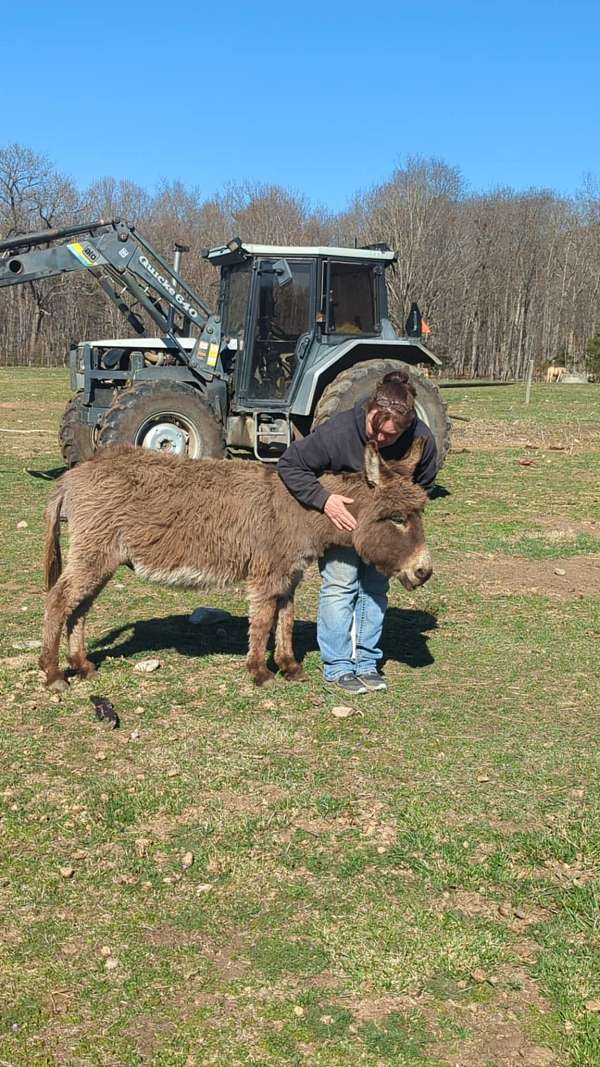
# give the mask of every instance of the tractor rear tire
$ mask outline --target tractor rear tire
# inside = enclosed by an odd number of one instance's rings
[[[95,431],[93,427],[81,421],[81,416],[83,412],[83,392],[78,392],[69,402],[64,412],[59,431],[59,440],[62,454],[66,464],[70,468],[92,457],[95,449]]]
[[[450,447],[450,422],[447,412],[447,406],[438,388],[432,381],[425,377],[413,366],[395,359],[383,358],[358,363],[339,374],[324,390],[315,409],[313,429],[341,411],[348,410],[358,402],[367,399],[376,385],[387,373],[401,369],[406,371],[416,391],[416,409],[418,417],[430,428],[436,442],[438,457],[438,470],[442,467]]]
[[[174,382],[147,381],[134,384],[121,392],[103,417],[98,436],[98,447],[102,448],[126,443],[159,451],[183,455],[194,459],[223,457],[225,449],[223,431],[197,389],[187,384]]]

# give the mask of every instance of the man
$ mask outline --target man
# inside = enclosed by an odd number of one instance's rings
[[[279,459],[278,473],[292,494],[303,504],[323,511],[338,530],[353,530],[358,523],[347,506],[353,502],[351,498],[326,491],[317,478],[325,471],[362,471],[365,447],[368,441],[376,442],[385,461],[403,458],[417,435],[425,441],[421,459],[415,472],[415,479],[428,493],[432,489],[437,469],[437,451],[432,433],[415,413],[415,390],[405,371],[393,371],[379,382],[370,398],[331,418],[306,437],[293,443]],[[322,580],[317,627],[317,637],[323,663],[325,680],[350,694],[360,694],[388,688],[377,667],[383,654],[379,646],[387,603],[388,579],[358,555],[352,547],[332,546],[319,563]]]

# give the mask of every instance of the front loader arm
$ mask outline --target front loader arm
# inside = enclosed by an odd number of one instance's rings
[[[192,287],[183,280],[155,248],[132,227],[117,220],[17,236],[0,242],[0,283],[0,287],[31,282],[85,269],[93,275],[127,320],[140,335],[145,332],[143,323],[125,296],[130,296],[132,304],[143,308],[162,333],[179,351],[184,362],[203,364],[202,352],[208,351],[209,344],[220,340],[219,322]],[[189,330],[192,325],[199,328],[206,343],[199,345],[199,356],[192,355],[180,345],[177,335]],[[177,330],[173,325],[177,314],[183,325]]]

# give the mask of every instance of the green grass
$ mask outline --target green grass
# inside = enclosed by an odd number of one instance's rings
[[[3,429],[35,427],[48,434],[0,434],[0,482],[3,525],[0,654],[4,728],[0,735],[0,1062],[15,1067],[103,1067],[312,1064],[322,1067],[365,1065],[504,1067],[517,1047],[525,1065],[551,1049],[555,1064],[584,1067],[600,1064],[600,1015],[585,1008],[600,996],[599,930],[600,789],[598,783],[597,595],[521,590],[518,580],[490,591],[488,573],[500,559],[533,569],[563,558],[584,577],[598,556],[598,443],[590,432],[600,404],[597,387],[535,387],[530,408],[523,407],[521,387],[448,389],[451,410],[471,418],[469,451],[452,453],[440,479],[447,491],[429,507],[427,525],[437,575],[414,596],[394,590],[384,635],[389,691],[355,703],[362,714],[338,721],[330,710],[340,699],[321,685],[314,626],[319,582],[312,574],[299,591],[296,642],[304,657],[309,682],[255,691],[244,673],[246,604],[240,591],[210,595],[144,585],[127,570],[108,587],[91,614],[89,647],[102,669],[95,683],[78,683],[58,702],[42,688],[34,652],[13,647],[40,634],[42,616],[41,515],[54,479],[34,476],[60,468],[54,432],[67,392],[65,372],[0,371]],[[199,603],[227,608],[233,619],[208,632],[189,626],[188,615]],[[108,695],[121,715],[121,730],[109,732],[92,716],[91,693]],[[157,655],[161,669],[149,677],[132,673],[136,659]],[[529,450],[509,438],[514,428],[537,445]],[[550,449],[580,435],[572,451]],[[191,868],[181,867],[186,851],[195,854]],[[482,448],[472,444],[480,426]]]

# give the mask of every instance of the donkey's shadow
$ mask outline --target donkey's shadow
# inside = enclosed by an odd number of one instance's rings
[[[126,658],[140,654],[174,651],[185,657],[192,658],[218,654],[245,656],[248,651],[248,618],[244,616],[233,616],[210,626],[194,626],[189,621],[189,614],[147,619],[114,628],[99,639],[90,642],[90,659],[98,666],[107,658]],[[385,661],[396,661],[413,668],[424,667],[434,662],[427,643],[427,633],[437,627],[436,618],[428,612],[402,609],[391,607],[386,614],[382,645]],[[315,622],[296,620],[294,626],[293,648],[300,663],[307,654],[318,650]]]

